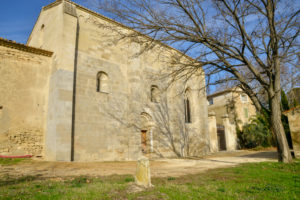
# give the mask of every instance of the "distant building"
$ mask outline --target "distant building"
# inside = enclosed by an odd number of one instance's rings
[[[212,152],[218,151],[225,150],[229,151],[236,150],[238,146],[237,140],[236,129],[237,125],[241,130],[244,124],[249,123],[252,116],[255,116],[256,112],[255,107],[250,99],[241,89],[237,88],[233,88],[212,94],[207,96],[208,104],[208,108],[210,124],[209,124],[211,139],[211,144]]]
[[[215,112],[216,116],[216,120],[218,125],[222,125],[222,116],[227,115],[229,116],[229,119],[232,124],[234,123],[238,125],[241,129],[243,125],[244,125],[250,122],[251,117],[256,115],[256,109],[248,95],[244,93],[241,89],[237,88],[233,88],[215,93],[207,96],[208,102],[208,111],[210,112],[211,111]]]

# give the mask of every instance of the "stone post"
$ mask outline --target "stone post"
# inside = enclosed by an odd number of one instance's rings
[[[225,133],[226,147],[227,151],[231,151],[236,150],[237,143],[236,139],[237,140],[235,125],[230,123],[228,115],[226,114],[227,115],[223,115],[222,118],[225,131]]]
[[[208,126],[210,137],[210,152],[213,153],[217,152],[218,150],[218,139],[217,134],[216,117],[215,112],[212,111],[208,113]]]
[[[136,171],[135,180],[136,184],[139,185],[146,187],[150,187],[152,186],[151,181],[150,172],[149,159],[143,156],[144,157],[139,158],[137,162],[137,167]]]

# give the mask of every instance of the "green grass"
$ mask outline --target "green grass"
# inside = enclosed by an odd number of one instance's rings
[[[14,165],[21,162],[28,160],[31,160],[28,158],[0,158],[0,165]]]
[[[291,164],[275,163],[269,162],[244,164],[233,168],[217,169],[194,175],[190,175],[179,177],[153,178],[152,183],[155,187],[139,192],[133,193],[131,187],[135,179],[130,175],[117,175],[99,178],[83,177],[78,177],[70,179],[57,181],[52,180],[42,180],[37,177],[24,177],[17,179],[12,179],[9,177],[3,177],[0,182],[0,199],[64,199],[176,199],[180,200],[189,199],[230,199],[235,200],[242,199],[249,200],[270,199],[274,200],[285,199],[300,199],[300,159]]]

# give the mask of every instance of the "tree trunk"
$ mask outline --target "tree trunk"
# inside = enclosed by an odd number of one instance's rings
[[[277,94],[276,93],[270,101],[271,111],[271,120],[270,118],[272,128],[275,134],[277,143],[278,159],[279,162],[289,163],[292,162],[292,157],[289,148],[284,130],[281,119],[280,99],[280,96],[279,98],[280,93]]]

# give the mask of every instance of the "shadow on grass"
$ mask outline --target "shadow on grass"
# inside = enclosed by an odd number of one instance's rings
[[[249,154],[240,156],[238,157],[254,158],[259,158],[276,159],[278,158],[277,153],[276,151],[268,151],[264,152],[260,152],[252,154]]]
[[[65,177],[45,177],[44,178],[42,174],[33,175],[35,176],[30,175],[21,177],[10,177],[7,173],[7,175],[1,178],[0,179],[0,187],[18,184],[26,182],[30,182],[38,180],[53,180],[53,178],[60,180],[68,184],[72,187],[80,187],[84,185],[85,184],[93,183],[94,181],[99,182],[104,182],[112,184],[114,183],[119,184],[125,184],[130,182],[134,182],[134,177],[131,175],[114,175],[98,177],[83,176]]]
[[[0,165],[14,165],[25,161],[29,161],[32,159],[28,158],[0,158]]]
[[[40,175],[32,176],[28,175],[30,176],[25,176],[17,178],[12,178],[8,176],[4,177],[1,179],[0,180],[0,187],[4,186],[17,184],[26,182],[30,182],[36,180],[41,179]]]

